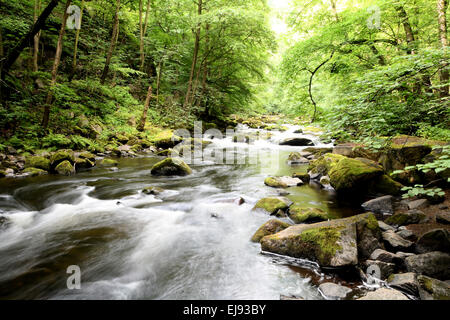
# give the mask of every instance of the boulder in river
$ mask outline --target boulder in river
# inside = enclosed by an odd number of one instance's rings
[[[341,267],[355,265],[358,263],[358,252],[360,249],[358,241],[367,236],[366,229],[378,231],[378,224],[373,214],[367,213],[348,218],[328,221],[307,225],[304,224],[292,226],[276,234],[264,237],[261,241],[262,250],[283,255],[312,260],[318,262],[321,267]]]
[[[151,174],[157,176],[183,176],[191,174],[192,172],[191,168],[184,162],[178,158],[169,158],[157,163],[153,166],[151,170]]]
[[[422,274],[427,276],[441,280],[446,280],[450,279],[450,255],[442,252],[435,251],[433,252],[410,256],[405,259],[405,263],[406,267],[409,272],[414,272],[418,274]]]
[[[289,165],[308,164],[309,162],[310,161],[301,154],[302,153],[296,152],[292,152],[289,156],[287,160]]]
[[[315,222],[326,221],[330,218],[328,214],[324,211],[318,208],[306,208],[299,204],[293,204],[289,209],[289,216],[296,224],[305,223],[311,223]]]
[[[442,281],[425,276],[420,275],[416,278],[419,284],[419,292],[421,300],[450,300],[450,283]]]
[[[30,157],[26,157],[25,166],[25,168],[34,168],[41,169],[46,171],[50,171],[51,167],[51,165],[50,160],[44,157],[40,156],[28,156]]]
[[[48,172],[44,170],[39,168],[30,167],[23,170],[23,173],[27,174],[31,176],[38,176],[47,175],[48,173]]]
[[[450,232],[446,229],[441,228],[437,228],[429,231],[422,235],[418,240],[416,244],[416,252],[423,253],[435,251],[439,251],[443,252],[450,253]]]
[[[252,242],[260,242],[260,241],[263,237],[277,233],[291,226],[291,225],[287,223],[277,219],[272,219],[262,225],[255,233],[251,239]]]
[[[114,167],[118,165],[118,163],[117,161],[113,159],[107,159],[109,158],[100,160],[99,165],[103,167]]]
[[[279,143],[279,145],[286,146],[314,146],[314,144],[312,140],[306,138],[302,138],[292,137],[291,138],[287,138],[283,140]]]
[[[59,164],[64,161],[67,161],[73,164],[75,160],[75,156],[73,151],[69,149],[64,149],[66,150],[59,150],[54,153],[50,158],[51,166],[54,169]]]
[[[352,289],[331,282],[327,282],[320,285],[319,284],[319,289],[321,293],[326,299],[337,300],[345,299],[352,291]]]
[[[75,173],[75,169],[71,162],[67,160],[65,160],[57,165],[55,169],[56,172],[60,175],[64,175],[68,176],[73,174]]]
[[[356,300],[409,300],[404,294],[397,290],[385,288],[380,288],[376,290],[369,292],[364,296]]]
[[[286,211],[292,203],[293,202],[288,199],[283,197],[273,197],[269,198],[264,198],[258,201],[254,207],[253,210],[262,210],[272,215],[276,214],[279,210]]]
[[[287,177],[270,177],[265,179],[264,183],[268,186],[276,188],[286,188],[291,187],[298,186],[303,184],[303,181],[298,178],[294,178],[285,176]]]

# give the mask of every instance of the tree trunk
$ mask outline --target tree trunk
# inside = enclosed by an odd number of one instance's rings
[[[160,59],[158,67],[157,81],[156,96],[156,102],[157,106],[159,106],[159,102],[160,86],[162,70],[162,59]]]
[[[408,46],[408,53],[410,54],[414,54],[414,46],[415,38],[412,29],[411,25],[410,25],[408,16],[403,6],[397,6],[396,9],[401,20],[401,22],[404,28],[406,39]]]
[[[144,64],[145,60],[144,53],[144,34],[143,15],[143,0],[139,0],[139,22],[140,42],[140,70],[143,71]]]
[[[193,84],[193,80],[195,72],[198,56],[200,37],[201,28],[198,24],[197,29],[195,36],[194,52],[193,57],[188,85],[188,86],[183,107],[186,113],[188,108]],[[202,13],[202,0],[198,0],[198,15],[200,16]]]
[[[21,40],[15,47],[10,50],[5,58],[1,67],[1,73],[7,73],[11,67],[25,48],[29,46],[31,42],[34,37],[44,26],[47,19],[56,6],[59,4],[60,0],[51,0],[50,2],[41,14],[30,30]]]
[[[67,9],[70,6],[71,0],[67,0],[65,7],[58,39],[57,45],[54,62],[52,70],[52,78],[50,86],[48,92],[44,112],[42,123],[42,127],[45,129],[48,125],[50,113],[50,109],[53,98],[53,89],[56,84],[57,80],[57,74],[62,52],[63,44],[63,39],[65,32],[68,15]]]
[[[118,34],[119,24],[119,16],[120,4],[120,0],[117,0],[115,13],[113,27],[110,45],[109,49],[107,53],[106,60],[103,72],[102,71],[101,82],[103,85],[107,77],[112,56],[113,53],[115,48]]]
[[[438,0],[437,3],[438,18],[439,28],[439,36],[441,44],[443,49],[446,50],[448,46],[447,29],[446,11],[447,11],[448,4],[447,0]],[[449,71],[443,69],[440,73],[440,78],[441,84],[445,84],[449,82]],[[441,97],[447,97],[449,94],[449,85],[447,84],[440,89],[440,93]]]
[[[339,22],[340,21],[339,16],[337,11],[336,2],[335,0],[330,0],[331,4],[332,10],[335,16],[336,22]]]
[[[144,131],[145,127],[145,124],[147,120],[147,116],[150,102],[152,95],[152,87],[150,83],[148,90],[143,112],[142,117],[140,121],[140,123],[137,129],[137,130],[141,132]]]
[[[202,99],[204,99],[206,93],[207,87],[208,67],[208,59],[207,55],[204,59],[203,75],[202,82]],[[206,24],[205,28],[206,32],[205,39],[205,48],[206,52],[209,52],[209,31],[210,27],[209,24]],[[204,104],[205,110],[206,112],[206,104]]]
[[[36,72],[38,71],[38,58],[39,48],[40,36],[41,32],[39,31],[34,37],[33,59],[33,71]],[[41,1],[39,0],[35,0],[33,22],[36,23],[41,7]]]
[[[144,33],[143,31],[144,36],[145,36],[147,32],[148,24],[149,13],[151,5],[151,0],[147,0],[147,5],[145,18]]]
[[[71,73],[69,77],[69,81],[73,81],[72,80],[76,72],[77,64],[77,56],[79,39],[81,28],[82,19],[83,15],[84,5],[85,0],[82,0],[81,4],[80,17],[79,16],[80,22],[80,28],[76,30],[73,58],[72,67]]]

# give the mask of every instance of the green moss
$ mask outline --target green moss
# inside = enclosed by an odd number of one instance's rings
[[[95,161],[95,155],[91,153],[86,151],[87,152],[83,152],[78,156],[80,157],[78,158],[87,159],[91,161]]]
[[[266,186],[277,188],[287,188],[287,186],[286,184],[281,182],[280,180],[273,177],[267,177],[264,182]]]
[[[191,168],[184,162],[180,159],[176,158],[168,158],[158,163],[157,163],[152,167],[151,172],[152,175],[180,175],[182,176],[191,174],[192,172]]]
[[[55,170],[58,174],[63,175],[72,175],[74,172],[74,168],[71,163],[70,161],[66,160],[56,166]]]
[[[278,212],[278,210],[285,210],[289,207],[287,203],[283,199],[277,198],[265,198],[258,201],[253,209],[254,210],[258,209],[262,209],[272,215]]]
[[[337,251],[343,248],[337,243],[341,235],[340,231],[343,228],[322,227],[324,228],[316,228],[307,230],[301,233],[298,237],[299,240],[298,245],[301,246],[307,246],[311,247],[314,251],[315,256],[321,265],[329,265],[331,260],[335,255]]]
[[[118,165],[118,161],[117,161],[113,159],[109,159],[105,158],[107,159],[102,159],[99,164],[101,165],[99,166],[116,166]]]
[[[376,218],[373,214],[369,214],[367,217],[366,222],[366,226],[369,230],[377,232],[380,230],[378,222]]]
[[[31,157],[26,157],[25,166],[25,168],[34,168],[43,169],[41,170],[49,171],[51,166],[50,165],[50,160],[46,159],[45,157],[39,156],[29,156]]]
[[[39,168],[29,167],[22,172],[24,173],[28,173],[32,176],[37,176],[46,175],[49,173],[45,170],[43,170]]]
[[[344,156],[336,154],[328,153],[322,156],[318,159],[314,161],[312,161],[308,167],[308,171],[310,171],[314,173],[318,173],[324,175],[328,174],[329,171],[336,166],[339,162],[345,158]]]
[[[60,163],[64,161],[68,161],[71,163],[73,163],[75,159],[74,153],[72,150],[68,149],[63,149],[65,150],[59,150],[52,155],[50,159],[50,160],[52,167],[55,167]]]
[[[298,224],[308,222],[312,222],[325,221],[329,219],[329,215],[325,212],[322,210],[318,208],[305,208],[298,204],[293,204],[289,209],[289,215],[292,220],[296,223]]]
[[[255,233],[251,239],[252,242],[260,242],[263,237],[270,235],[275,234],[291,226],[287,223],[276,219],[274,219],[267,222],[260,227]]]
[[[389,195],[397,195],[401,194],[401,190],[404,186],[400,183],[395,181],[387,175],[382,175],[375,183],[375,184],[374,188],[376,192]]]

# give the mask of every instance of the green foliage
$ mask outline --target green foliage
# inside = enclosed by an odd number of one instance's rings
[[[413,187],[406,187],[402,188],[402,191],[407,192],[402,196],[404,200],[405,199],[417,197],[421,198],[425,197],[429,197],[432,198],[436,196],[445,196],[445,192],[440,188],[431,188],[425,189],[423,185],[416,185]]]

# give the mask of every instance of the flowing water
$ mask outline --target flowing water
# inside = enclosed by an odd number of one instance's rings
[[[297,296],[306,299],[320,299],[321,295],[311,281],[311,277],[288,265],[285,260],[260,254],[260,245],[249,241],[253,233],[271,217],[263,213],[250,211],[254,204],[263,197],[278,195],[278,190],[264,186],[263,180],[270,175],[290,175],[295,171],[306,171],[306,166],[290,167],[286,162],[289,153],[303,148],[278,146],[278,140],[292,136],[297,127],[292,126],[287,132],[275,134],[270,141],[257,141],[251,144],[233,143],[230,138],[216,139],[206,150],[212,151],[234,148],[237,155],[260,155],[259,164],[218,164],[208,160],[191,166],[194,174],[184,177],[151,177],[150,168],[162,158],[153,156],[119,159],[118,171],[114,172],[107,168],[96,168],[70,177],[48,176],[20,179],[2,179],[0,189],[0,213],[11,221],[9,227],[0,231],[0,298],[5,299],[279,299],[280,295]],[[307,205],[322,208],[337,216],[349,215],[348,211],[338,207],[328,192],[306,185],[287,189],[290,199]],[[81,290],[67,290],[67,267],[75,264],[81,268]],[[141,190],[148,186],[157,186],[167,190],[158,196],[142,194]],[[323,146],[315,135],[300,135],[312,139],[317,146]],[[245,204],[239,205],[231,200],[245,198]],[[315,276],[323,279],[323,275],[310,271]]]

